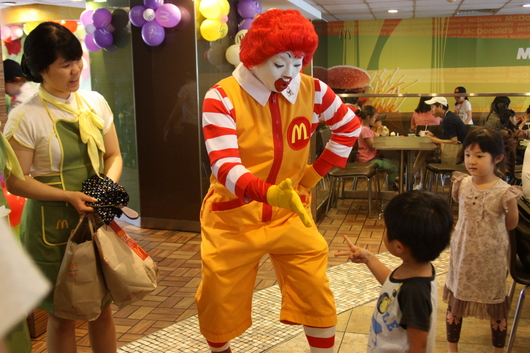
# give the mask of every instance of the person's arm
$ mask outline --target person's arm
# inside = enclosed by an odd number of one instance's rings
[[[112,180],[117,183],[118,183],[122,173],[123,166],[123,162],[120,150],[119,143],[114,123],[104,136],[105,152],[103,157],[104,161],[104,174]]]
[[[94,212],[93,208],[86,205],[87,202],[97,202],[97,199],[91,197],[81,192],[68,191],[53,187],[40,182],[34,179],[29,175],[34,155],[34,150],[30,148],[20,145],[13,137],[9,141],[19,161],[25,177],[25,181],[15,177],[9,177],[6,181],[7,190],[16,195],[32,199],[44,201],[63,201],[68,202],[74,206],[79,213],[88,212]]]
[[[467,124],[472,120],[472,110],[469,110],[467,112],[466,111],[467,117],[464,123]]]
[[[453,144],[458,144],[458,140],[457,136],[455,136],[448,140],[440,139],[434,136],[429,135],[430,138],[433,143],[442,144],[442,143]]]
[[[345,256],[353,262],[356,263],[365,263],[380,284],[383,284],[391,273],[391,270],[385,265],[374,255],[366,249],[355,246],[348,237],[344,234],[344,238],[350,250],[351,251],[339,252],[335,253],[335,256]]]
[[[409,343],[409,353],[425,353],[427,348],[428,332],[414,327],[409,325],[408,325],[406,330],[407,334],[407,338]]]
[[[508,200],[506,204],[507,210],[508,210],[505,217],[505,222],[507,230],[509,231],[513,229],[517,226],[519,219],[519,215],[518,211],[517,202],[515,198],[511,198],[513,199]]]

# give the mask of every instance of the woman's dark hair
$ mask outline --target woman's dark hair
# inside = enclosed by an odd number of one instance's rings
[[[376,109],[371,105],[364,105],[357,115],[361,117],[363,120],[373,116],[376,114]]]
[[[426,104],[425,101],[429,100],[433,97],[421,97],[417,107],[415,110],[415,112],[420,113],[425,113],[431,110],[431,109],[430,105]]]
[[[530,104],[526,111],[527,114],[530,114]]]
[[[500,116],[502,111],[509,108],[511,102],[509,98],[506,96],[496,96],[491,104],[490,111],[491,112],[495,112]]]
[[[510,118],[515,116],[516,114],[514,110],[510,109],[504,109],[500,114],[500,119],[502,127],[510,130],[513,132],[514,129],[516,129],[516,125],[514,125]]]
[[[40,73],[44,71],[60,57],[69,61],[79,60],[83,54],[81,44],[77,38],[66,27],[54,22],[43,22],[30,32],[25,41],[24,46],[24,53],[21,65],[23,72],[30,81],[41,83],[43,79]]]
[[[386,206],[384,212],[384,217],[388,241],[398,240],[410,249],[413,258],[419,262],[427,262],[432,261],[437,258],[442,251],[449,245],[451,235],[453,228],[453,217],[452,212],[447,202],[442,196],[426,191],[409,191],[397,195]]]
[[[463,156],[467,148],[478,145],[482,152],[489,153],[494,161],[500,155],[506,156],[501,162],[497,163],[495,172],[497,176],[503,178],[507,175],[511,177],[514,177],[515,160],[515,153],[516,141],[512,136],[512,132],[507,129],[501,129],[500,131],[487,127],[483,127],[474,129],[468,133],[462,145],[461,152],[462,156]]]

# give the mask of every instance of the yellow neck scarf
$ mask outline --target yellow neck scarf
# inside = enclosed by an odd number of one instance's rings
[[[43,102],[47,102],[75,116],[78,120],[80,136],[82,142],[87,144],[88,153],[92,166],[99,176],[100,164],[99,154],[98,150],[105,154],[105,147],[102,132],[104,121],[85,102],[87,108],[81,109],[83,105],[80,95],[75,92],[73,93],[76,99],[78,110],[75,109],[71,106],[61,102],[55,97],[50,94],[41,86],[38,93]],[[51,115],[45,103],[45,106],[51,117]]]

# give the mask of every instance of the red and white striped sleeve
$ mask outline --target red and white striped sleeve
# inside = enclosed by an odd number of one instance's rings
[[[332,166],[344,167],[348,160],[349,155],[360,133],[362,126],[360,119],[356,116],[326,84],[315,78],[315,106],[313,119],[323,121],[330,127],[331,133],[331,138],[326,146],[324,151],[313,165],[316,171],[322,176],[326,174]]]
[[[207,92],[204,101],[202,118],[204,138],[212,172],[217,179],[222,184],[232,193],[242,199],[245,197],[245,190],[250,182],[257,178],[251,174],[249,170],[242,165],[239,153],[236,128],[236,120],[234,113],[233,105],[222,88],[216,85]]]

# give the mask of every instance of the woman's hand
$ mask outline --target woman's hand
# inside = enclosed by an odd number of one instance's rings
[[[78,212],[80,214],[87,212],[94,212],[94,208],[86,205],[87,202],[97,202],[98,200],[83,193],[82,192],[66,191],[67,195],[66,199]]]

